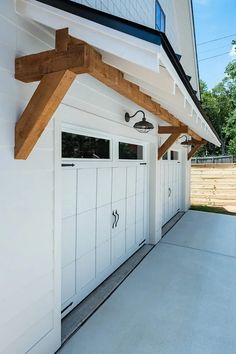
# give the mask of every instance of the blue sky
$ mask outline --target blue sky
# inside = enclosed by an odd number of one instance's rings
[[[228,35],[235,34],[235,36],[202,45],[198,45],[198,55],[200,76],[207,84],[210,89],[219,82],[221,81],[224,76],[224,70],[226,66],[231,60],[236,59],[236,55],[232,54],[233,52],[231,43],[234,38],[236,41],[236,0],[193,0],[195,25],[197,44]],[[228,52],[227,54],[207,60],[201,61],[202,59]]]

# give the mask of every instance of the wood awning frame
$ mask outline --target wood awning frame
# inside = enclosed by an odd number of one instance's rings
[[[201,147],[201,146],[206,144],[207,142],[207,141],[203,139],[200,141],[193,141],[192,144],[190,152],[188,154],[188,160],[190,160],[193,156]]]
[[[158,103],[153,101],[151,97],[141,91],[138,85],[132,83],[124,78],[124,74],[119,70],[103,62],[101,54],[97,52],[94,48],[87,43],[80,40],[69,35],[68,28],[56,30],[55,49],[39,53],[16,58],[15,63],[15,78],[25,83],[40,81],[37,88],[25,109],[16,124],[15,131],[15,159],[27,159],[50,120],[72,84],[77,75],[85,73],[89,74],[104,84],[169,124],[172,127],[179,128],[178,132],[173,133],[159,149],[161,154],[168,144],[169,148],[177,139],[183,130],[195,140],[202,144],[203,139],[186,126],[176,117],[169,112]]]
[[[158,131],[159,134],[171,134],[159,148],[158,151],[158,159],[159,161],[162,157],[175,142],[179,137],[181,134],[188,133],[188,127],[183,125],[183,126],[179,127],[169,126],[159,126]],[[201,146],[207,143],[207,141],[203,139],[199,140],[192,138],[191,139],[184,143],[184,145],[187,145],[191,147],[191,149],[188,153],[188,160],[190,160],[193,155],[199,150]]]
[[[184,125],[183,125],[179,127],[171,126],[159,126],[158,131],[159,134],[170,134],[170,135],[165,141],[158,149],[158,159],[159,161],[162,157],[175,142],[179,137],[181,134],[188,133],[188,127]]]

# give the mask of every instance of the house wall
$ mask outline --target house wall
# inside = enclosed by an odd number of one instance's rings
[[[182,0],[178,0],[178,2],[175,2],[175,7],[176,21],[178,25],[178,34],[179,52],[182,56],[181,63],[187,75],[191,76],[192,78],[190,82],[195,90],[199,92],[199,83],[197,61],[197,57],[195,44],[194,33],[193,21],[192,14],[191,1]]]
[[[42,354],[52,354],[60,345],[61,292],[60,255],[60,192],[60,135],[61,109],[56,114],[57,120],[52,119],[29,157],[26,161],[14,159],[14,134],[15,124],[38,84],[25,84],[14,79],[14,65],[15,57],[46,50],[54,46],[54,36],[41,26],[21,18],[15,13],[14,0],[6,1],[0,3],[0,42],[1,46],[0,69],[0,157],[1,164],[0,175],[1,192],[0,197],[0,223],[1,227],[0,250],[1,265],[0,270],[1,287],[0,302],[2,306],[0,321],[1,340],[0,345],[0,353],[9,354],[37,353]],[[110,126],[107,122],[112,117],[113,122],[108,129],[114,129],[114,121],[119,125],[115,126],[123,136],[125,130],[123,115],[128,108],[132,112],[137,111],[137,106],[96,82],[82,77],[79,83],[75,82],[62,106],[67,107],[67,113],[80,107],[85,122],[89,118],[94,117],[87,125],[96,123],[96,116],[103,116],[103,125]],[[161,230],[153,226],[152,242],[157,242]],[[156,151],[156,136],[149,136],[152,152]],[[131,122],[128,135],[134,131]],[[154,226],[157,216],[153,214],[153,220]],[[101,94],[94,94],[99,90]],[[153,170],[155,177],[155,166]]]
[[[14,79],[14,61],[17,56],[43,51],[54,47],[54,33],[41,26],[22,18],[15,13],[14,0],[0,2],[0,42],[1,46],[0,67],[0,157],[1,164],[0,175],[1,192],[0,197],[0,223],[1,227],[0,248],[1,265],[0,270],[1,287],[0,302],[2,306],[0,321],[1,340],[0,345],[0,354],[52,354],[60,346],[61,290],[60,225],[61,221],[60,210],[61,206],[60,185],[61,162],[60,157],[60,134],[65,115],[71,116],[74,123],[91,129],[95,127],[124,136],[145,139],[149,144],[149,159],[152,164],[149,184],[150,194],[150,236],[149,242],[156,243],[161,236],[161,214],[159,173],[159,165],[156,161],[157,141],[156,130],[144,137],[132,129],[133,121],[128,126],[124,121],[124,114],[127,110],[131,113],[135,112],[139,107],[88,76],[84,75],[74,82],[69,92],[27,160],[23,161],[14,159],[14,134],[15,124],[38,84],[25,84]],[[156,127],[159,122],[151,114],[146,116]]]
[[[116,16],[124,18],[134,22],[139,23],[146,26],[154,28],[155,24],[155,14],[153,10],[154,8],[154,0],[128,0],[130,1],[122,0],[76,0],[74,1],[104,12],[112,14]]]
[[[192,19],[191,4],[191,0],[158,0],[166,16],[166,34],[170,42],[176,53],[182,55],[181,63],[187,75],[192,76],[191,83],[194,89],[199,91],[197,66]],[[155,0],[128,0],[130,1],[122,0],[117,1],[115,0],[73,0],[73,1],[119,17],[127,19],[134,22],[139,23],[148,27],[155,28]]]
[[[15,0],[0,1],[0,44],[1,48],[0,65],[0,157],[1,164],[0,173],[0,258],[1,262],[0,273],[1,286],[0,299],[1,308],[0,325],[1,338],[0,343],[0,353],[8,354],[39,353],[53,353],[60,342],[60,309],[58,305],[60,301],[60,292],[59,283],[55,284],[56,266],[54,255],[57,250],[57,245],[54,240],[55,236],[54,216],[55,212],[54,203],[54,121],[51,122],[27,161],[14,160],[14,134],[15,124],[20,114],[36,88],[36,84],[24,84],[14,79],[14,61],[16,56],[47,50],[55,41],[40,27],[24,20],[15,14]],[[38,347],[33,346],[39,342]]]

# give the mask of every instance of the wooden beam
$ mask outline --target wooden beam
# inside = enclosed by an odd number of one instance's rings
[[[185,125],[179,121],[180,120],[170,113],[159,104],[157,102],[153,101],[151,97],[141,91],[138,85],[134,84],[129,81],[125,79],[123,74],[120,70],[115,68],[110,65],[103,62],[101,54],[99,53],[91,47],[91,56],[90,61],[89,74],[94,77],[98,80],[122,95],[134,102],[138,105],[155,115],[159,118],[170,124],[175,127],[183,127],[183,133],[189,133],[190,135],[193,133],[190,129],[187,130]],[[195,134],[196,138],[202,139],[197,135]]]
[[[54,50],[46,51],[41,53],[29,55],[18,58],[16,58],[15,63],[15,78],[21,81],[25,82],[29,82],[40,81],[43,77],[45,75],[53,73],[60,71],[68,70],[72,71],[77,74],[85,73],[88,72],[89,60],[90,59],[89,54],[90,48],[88,45],[80,43],[82,44],[69,45],[67,51],[58,51]]]
[[[181,126],[182,123],[173,115],[168,112],[167,110],[162,107],[160,108],[160,112],[158,116],[163,120],[167,122],[173,126]]]
[[[180,134],[178,133],[174,133],[172,134],[171,134],[165,142],[159,147],[158,152],[158,160],[162,159],[161,158],[166,152],[174,143],[178,138]]]
[[[176,127],[183,125],[178,118],[173,115],[156,102],[149,96],[143,93],[138,86],[125,79],[123,73],[119,70],[103,62],[101,54],[85,42],[73,37],[68,34],[68,28],[64,28],[56,31],[56,50],[52,50],[19,58],[16,58],[15,67],[15,78],[24,82],[32,82],[41,80],[44,75],[65,70],[70,70],[77,74],[88,73],[100,81],[120,94],[126,97],[166,122]],[[189,129],[189,135],[193,136],[197,141],[202,139]]]
[[[160,113],[160,105],[152,100],[151,97],[141,92],[139,86],[125,79],[123,73],[119,70],[103,62],[101,56],[97,52],[93,51],[92,53],[92,57],[90,61],[90,69],[89,74],[95,78],[123,96],[131,100],[143,108],[156,115]]]
[[[168,144],[172,144],[178,137],[181,133],[187,133],[199,142],[203,139],[189,129],[176,117],[162,107],[149,96],[141,91],[139,86],[125,79],[123,73],[119,70],[103,62],[101,54],[89,45],[82,41],[69,35],[68,27],[60,30],[56,31],[55,50],[51,50],[36,54],[24,56],[20,58],[16,58],[15,65],[15,78],[24,82],[28,82],[41,81],[36,91],[16,126],[16,145],[15,152],[16,158],[26,158],[32,149],[34,145],[73,81],[77,74],[87,73],[115,91],[134,102],[139,106],[150,112],[171,125],[171,127],[162,127],[161,130],[172,134],[159,150],[159,155],[163,156],[163,152]]]
[[[188,127],[184,125],[179,127],[171,126],[159,126],[158,129],[158,133],[161,134],[167,134],[180,133],[178,134],[187,133],[188,131]]]
[[[188,135],[189,135],[195,139],[196,140],[200,142],[202,139],[202,137],[201,137],[190,129],[188,129]]]
[[[56,31],[55,42],[55,47],[56,51],[60,52],[67,51],[69,42],[70,41],[69,30],[68,28],[64,28]]]
[[[46,75],[43,77],[39,85],[16,125],[15,134],[15,158],[18,159],[28,159],[27,158],[47,125],[52,116],[61,102],[76,76],[76,74],[68,70]]]
[[[195,153],[199,150],[201,146],[207,143],[205,140],[200,141],[202,142],[198,142],[198,144],[194,145],[191,150],[188,154],[188,160],[190,160]]]

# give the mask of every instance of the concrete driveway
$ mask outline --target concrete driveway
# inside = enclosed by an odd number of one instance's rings
[[[168,354],[236,354],[236,217],[202,212],[189,211],[162,240],[113,294],[69,341],[65,345],[58,353],[63,354],[149,354],[153,353]]]

